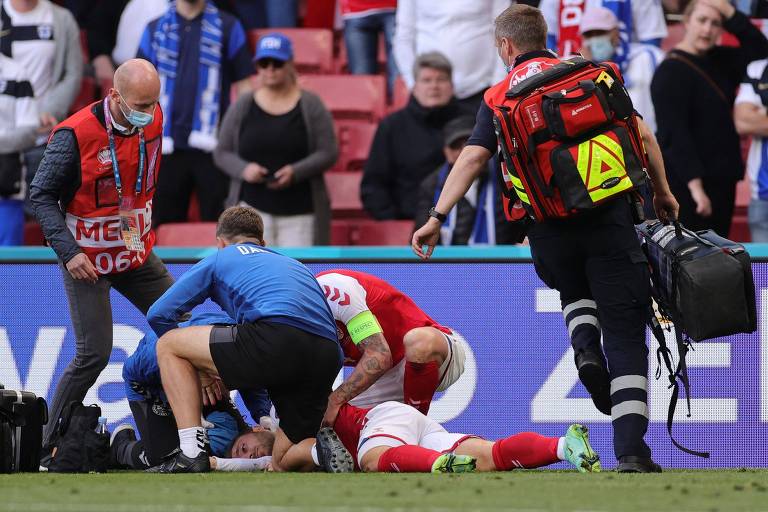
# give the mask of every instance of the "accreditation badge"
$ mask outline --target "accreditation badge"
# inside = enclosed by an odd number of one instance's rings
[[[144,243],[141,239],[141,235],[139,228],[138,218],[134,210],[134,198],[131,196],[121,197],[119,211],[121,236],[125,243],[127,249],[131,251],[144,252]]]

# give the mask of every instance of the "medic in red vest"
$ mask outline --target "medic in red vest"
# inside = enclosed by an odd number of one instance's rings
[[[151,229],[152,201],[157,181],[157,174],[160,166],[163,116],[158,104],[151,115],[120,105],[127,121],[137,120],[140,125],[143,113],[150,123],[143,127],[120,126],[109,111],[109,96],[103,100],[92,104],[58,125],[52,133],[66,129],[72,130],[78,144],[81,174],[81,183],[71,201],[64,206],[67,227],[84,253],[88,256],[99,274],[113,274],[136,268],[143,264],[154,244],[154,233]]]

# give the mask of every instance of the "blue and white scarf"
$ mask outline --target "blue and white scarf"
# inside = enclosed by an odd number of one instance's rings
[[[217,142],[216,131],[218,126],[220,113],[221,73],[223,23],[218,10],[212,3],[207,2],[203,13],[198,76],[198,84],[195,102],[193,125],[188,141],[190,147],[210,152],[216,147]],[[176,11],[176,2],[172,2],[168,10],[158,21],[153,37],[152,46],[161,83],[160,103],[164,113],[163,142],[163,153],[172,153],[174,146],[172,135],[172,111],[180,41],[178,15]]]
[[[612,11],[618,19],[620,42],[618,47],[612,60],[618,65],[625,80],[625,86],[628,86],[626,74],[629,58],[629,47],[634,28],[633,21],[632,5],[631,0],[602,0],[602,6]]]
[[[473,229],[468,242],[468,246],[487,245],[496,245],[495,206],[496,185],[494,171],[494,160],[490,160],[488,166],[488,175],[486,180],[477,182],[478,189],[476,202],[474,204],[476,211]],[[441,227],[441,234],[440,241],[441,245],[448,246],[452,245],[454,230],[456,226],[458,206],[454,206],[448,214],[446,220]],[[447,162],[438,171],[438,184],[436,188],[434,202],[436,203],[451,167]]]

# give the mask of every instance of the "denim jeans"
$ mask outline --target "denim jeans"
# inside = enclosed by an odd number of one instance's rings
[[[235,0],[235,9],[246,30],[257,28],[263,28],[274,27],[278,28],[293,27],[297,25],[298,0]]]
[[[376,74],[378,70],[377,60],[378,52],[378,39],[380,31],[384,33],[387,60],[387,89],[390,96],[393,89],[395,80],[398,75],[397,67],[392,54],[392,43],[395,27],[395,12],[390,12],[373,14],[362,17],[348,19],[344,20],[344,35],[348,58],[349,71],[353,74]]]
[[[749,205],[748,212],[748,219],[752,242],[759,243],[764,243],[768,242],[768,200],[756,199],[752,199]]]

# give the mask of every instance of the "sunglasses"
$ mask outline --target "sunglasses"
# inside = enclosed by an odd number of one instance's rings
[[[286,61],[283,61],[271,58],[262,58],[264,59],[259,59],[256,63],[259,68],[265,69],[271,66],[275,69],[280,69],[284,67]]]

